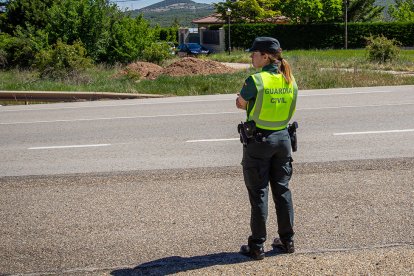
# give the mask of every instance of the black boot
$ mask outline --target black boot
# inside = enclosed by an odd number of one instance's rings
[[[251,258],[255,260],[262,260],[264,259],[265,255],[263,247],[256,249],[255,250],[251,249],[249,245],[243,245],[242,247],[241,245],[240,253]]]
[[[295,249],[294,247],[294,243],[292,240],[288,241],[283,241],[279,238],[275,238],[273,244],[272,242],[272,247],[282,250],[285,253],[294,253]]]

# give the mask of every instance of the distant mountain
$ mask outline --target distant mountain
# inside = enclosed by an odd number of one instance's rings
[[[191,21],[198,18],[206,16],[215,12],[214,5],[210,4],[198,3],[191,0],[165,0],[140,9],[129,11],[133,17],[143,14],[143,17],[150,22],[152,26],[159,25],[162,27],[166,27],[171,26],[174,22],[178,22],[181,27],[197,27]],[[387,18],[387,7],[391,4],[395,4],[395,0],[376,0],[374,4],[381,6],[385,6],[384,15]]]
[[[146,11],[161,12],[173,10],[188,9],[201,9],[210,8],[213,6],[209,4],[199,3],[198,3],[191,0],[166,0],[159,2],[149,6],[143,8],[138,10],[139,11]]]
[[[189,27],[197,27],[191,23],[192,20],[214,13],[215,10],[213,5],[211,4],[198,3],[191,0],[165,0],[160,2],[159,2],[141,9],[131,11],[131,16],[135,17],[140,14],[153,25],[157,24],[163,27],[167,27],[172,25],[174,21],[178,22],[180,26]]]

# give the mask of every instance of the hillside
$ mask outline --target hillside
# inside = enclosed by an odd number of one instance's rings
[[[131,11],[131,15],[134,17],[142,13],[145,19],[149,21],[153,26],[157,24],[163,27],[171,26],[174,22],[178,22],[180,26],[189,27],[195,27],[197,26],[191,23],[192,20],[198,18],[208,15],[215,12],[214,5],[210,4],[197,3],[191,0],[166,0],[159,2],[141,9]],[[385,6],[384,17],[387,18],[387,8],[390,4],[394,4],[396,0],[376,0],[376,4],[380,6]]]
[[[193,27],[197,27],[190,22],[194,19],[205,16],[210,14],[214,12],[214,6],[209,4],[198,3],[191,0],[165,0],[149,6],[144,8],[132,11],[131,14],[132,16],[136,16],[142,13],[145,19],[146,19],[153,25],[157,24],[163,27],[167,27],[172,25],[174,21],[178,22],[180,26]]]

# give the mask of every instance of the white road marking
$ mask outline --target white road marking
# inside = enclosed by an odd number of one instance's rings
[[[338,133],[334,133],[332,134],[336,136],[345,135],[357,135],[372,134],[376,134],[391,133],[395,133],[410,132],[414,132],[414,129],[404,129],[402,130],[391,130],[379,131],[375,131],[357,132],[350,132]]]
[[[217,99],[195,100],[172,101],[158,102],[145,102],[125,104],[115,104],[93,105],[94,106],[88,105],[84,106],[62,107],[35,108],[20,109],[0,110],[0,112],[8,112],[31,111],[53,110],[74,109],[90,108],[111,107],[133,106],[146,105],[150,105],[173,104],[191,103],[204,102],[215,102],[232,101],[236,100],[235,99]],[[343,95],[364,94],[387,93],[391,93],[406,92],[404,91],[378,90],[374,91],[350,92],[330,93],[326,93],[312,94],[312,92],[309,94],[302,94],[301,95],[299,91],[299,97],[304,97],[327,96]]]
[[[91,144],[89,145],[75,145],[57,146],[53,146],[35,147],[31,147],[27,149],[32,150],[50,149],[61,149],[74,148],[78,148],[95,147],[103,147],[112,145],[110,144]]]
[[[70,119],[62,120],[58,120],[36,121],[28,121],[14,122],[0,123],[0,125],[8,125],[29,124],[52,123],[67,122],[71,122],[94,121],[108,120],[131,119],[148,118],[171,117],[196,116],[209,115],[235,114],[242,113],[246,112],[242,110],[237,110],[239,111],[223,112],[197,113],[192,114],[188,113],[180,114],[151,115],[147,115],[124,117],[112,117],[90,118]],[[395,106],[414,105],[414,103],[403,103],[401,104],[395,104],[373,105],[351,106],[325,107],[305,108],[299,108],[296,110],[318,110],[330,109],[353,108],[359,108],[374,107],[391,106]]]
[[[332,93],[328,94],[328,93],[313,94],[313,93],[305,95],[304,94],[300,94],[300,89],[299,91],[299,97],[304,97],[323,96],[327,96],[346,95],[362,94],[366,94],[385,93],[396,93],[395,91],[387,90],[370,91],[354,92],[348,92]]]
[[[357,132],[333,133],[333,135],[337,136],[346,135],[353,135],[372,134],[392,133],[410,132],[414,132],[414,129],[405,129],[403,130],[397,130],[377,131]],[[212,142],[231,141],[238,141],[241,139],[239,138],[227,138],[223,139],[206,139],[192,140],[188,140],[185,142],[189,143],[208,142]]]
[[[374,107],[393,106],[401,106],[410,105],[414,105],[414,103],[402,103],[400,104],[390,104],[372,105],[367,105],[359,106],[355,105],[345,106],[336,106],[338,107],[333,106],[329,107],[324,107],[306,108],[300,108],[296,110],[315,110],[332,109],[351,108],[355,108],[370,107]]]
[[[205,113],[183,114],[176,114],[154,115],[147,115],[137,116],[123,117],[89,118],[66,120],[61,120],[39,121],[31,121],[33,122],[28,121],[18,122],[0,123],[0,125],[5,125],[26,124],[51,123],[64,122],[70,122],[91,121],[109,120],[126,119],[130,119],[149,118],[170,117],[192,116],[211,115],[232,114],[241,113],[244,111],[235,111],[233,112],[223,112]]]
[[[240,140],[240,138],[227,138],[223,139],[205,139],[195,140],[191,140],[185,141],[188,143],[206,142],[214,142],[229,141],[233,141]]]
[[[177,101],[155,102],[142,102],[138,103],[122,104],[111,104],[87,106],[87,105],[83,106],[63,107],[56,107],[24,109],[20,109],[2,110],[0,108],[0,112],[8,112],[29,111],[34,111],[53,110],[74,109],[90,108],[111,107],[133,106],[146,105],[152,105],[173,104],[191,103],[204,102],[214,102],[231,101],[229,100],[234,101],[235,99],[214,99],[209,100],[191,100]]]

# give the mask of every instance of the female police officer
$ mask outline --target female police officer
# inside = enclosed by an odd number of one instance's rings
[[[281,55],[282,50],[277,39],[269,37],[257,37],[250,48],[252,63],[255,68],[262,68],[261,72],[254,74],[247,78],[243,87],[236,100],[236,107],[247,110],[247,122],[254,121],[256,130],[243,150],[243,158],[242,162],[244,179],[248,192],[251,208],[251,218],[250,222],[251,234],[248,239],[248,244],[241,247],[240,253],[257,260],[263,259],[265,255],[263,247],[267,235],[266,230],[266,223],[268,212],[268,199],[269,181],[276,209],[279,238],[275,239],[272,245],[281,249],[287,253],[294,253],[293,234],[293,208],[291,194],[288,186],[292,173],[291,142],[287,128],[288,123],[295,111],[297,92],[297,86],[288,63]]]

